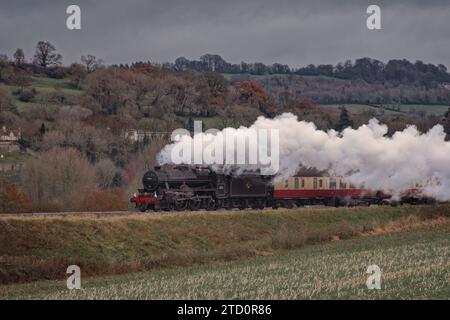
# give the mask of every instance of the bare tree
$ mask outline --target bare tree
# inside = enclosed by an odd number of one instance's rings
[[[19,48],[18,48],[14,54],[13,56],[14,58],[14,62],[16,66],[22,66],[25,62],[25,57],[23,49]]]
[[[70,78],[72,83],[74,87],[79,88],[83,79],[85,78],[87,73],[85,67],[81,64],[77,63],[74,63],[70,66],[69,70]]]
[[[53,208],[59,210],[76,210],[86,194],[95,190],[95,172],[93,167],[86,158],[79,152],[74,149],[68,149],[54,148],[26,162],[22,175],[23,181],[27,181],[25,188],[26,192],[35,205],[40,209]]]
[[[32,78],[30,73],[24,70],[20,69],[16,69],[16,71],[15,72],[11,74],[9,81],[12,85],[15,85],[19,87],[19,91],[23,93],[24,88],[30,86],[32,83]]]
[[[11,68],[9,60],[7,55],[3,54],[0,54],[0,81],[5,81],[9,74]]]
[[[13,102],[13,98],[9,89],[9,88],[2,84],[0,84],[0,113],[6,111],[16,112],[16,108]]]
[[[34,57],[34,63],[39,65],[45,68],[49,66],[61,65],[62,61],[62,55],[58,53],[55,53],[56,49],[51,43],[44,41],[39,41],[36,47],[36,51]]]
[[[87,56],[83,55],[81,58],[81,62],[85,65],[87,72],[89,73],[93,72],[99,68],[103,65],[103,63],[102,59],[97,59],[94,55],[88,54]]]
[[[121,176],[119,171],[111,160],[106,158],[100,160],[95,166],[96,181],[98,189],[106,189],[111,188],[117,186],[115,181],[118,176]]]

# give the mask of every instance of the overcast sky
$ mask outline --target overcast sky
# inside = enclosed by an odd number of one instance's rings
[[[64,65],[80,60],[80,55],[91,53],[103,59],[107,64],[128,63],[139,60],[159,62],[171,61],[180,56],[196,60],[204,53],[218,53],[227,61],[237,63],[242,61],[271,63],[278,62],[296,67],[314,63],[334,63],[366,56],[386,61],[395,57],[434,63],[442,63],[450,69],[450,0],[407,1],[325,0],[219,0],[73,0],[69,1],[29,0],[0,0],[0,53],[6,53],[11,57],[16,47],[24,48],[27,59],[32,57],[37,40],[47,40],[54,44],[64,57]],[[366,28],[366,9],[371,3],[381,6],[382,20],[382,30],[371,31]],[[70,31],[66,29],[66,7],[74,3],[81,7],[82,30]]]

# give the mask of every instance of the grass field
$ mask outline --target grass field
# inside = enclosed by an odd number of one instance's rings
[[[56,93],[57,89],[55,88],[59,88],[61,94],[67,99],[69,99],[83,94],[83,91],[76,89],[72,86],[69,78],[59,79],[54,79],[46,77],[39,77],[33,76],[31,86],[26,89],[34,88],[37,92],[33,102],[26,102],[20,101],[16,95],[13,95],[14,99],[14,103],[17,107],[20,113],[26,112],[34,108],[40,107],[43,105],[42,101],[46,101],[45,95],[46,97],[50,94]],[[16,86],[7,86],[13,94],[18,91],[19,88]],[[45,102],[45,106],[56,109],[57,105],[58,104]]]
[[[67,265],[77,264],[81,267],[85,275],[97,275],[120,274],[223,261],[229,261],[270,254],[288,249],[300,248],[306,245],[324,243],[338,239],[354,238],[386,227],[402,229],[436,219],[450,219],[450,205],[439,206],[348,208],[338,208],[279,210],[218,212],[214,213],[204,212],[185,214],[136,215],[107,217],[85,216],[51,217],[0,217],[0,284],[64,278]]]
[[[3,158],[0,158],[0,163],[8,163],[19,164],[24,162],[31,157],[30,156],[30,155],[26,153],[20,152],[4,152],[3,154],[2,152]]]
[[[82,289],[70,291],[66,288],[65,281],[48,281],[17,285],[0,286],[0,297],[16,299],[422,299],[427,298],[450,299],[450,224],[447,220],[412,230],[381,234],[376,233],[361,238],[307,246],[301,249],[289,250],[264,257],[246,259],[236,262],[185,267],[161,271],[115,276],[82,279]],[[366,272],[368,265],[377,264],[381,269],[381,290],[368,290],[365,284],[368,276]]]

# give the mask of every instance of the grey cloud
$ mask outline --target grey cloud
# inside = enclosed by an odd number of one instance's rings
[[[418,59],[428,62],[450,64],[449,48],[450,44],[450,1],[386,1],[278,0],[239,0],[218,1],[210,0],[184,0],[180,1],[160,0],[146,1],[140,0],[120,1],[116,0],[40,1],[12,1],[7,3],[3,0],[0,4],[0,52],[11,55],[18,46],[24,48],[28,58],[32,56],[36,42],[40,40],[50,40],[64,56],[64,64],[80,60],[81,54],[92,53],[102,58],[108,63],[128,63],[136,60],[173,61],[178,55],[193,59],[205,53],[218,53],[230,62],[253,61],[286,63],[292,66],[301,66],[311,63],[332,63],[367,56],[383,60],[398,58]],[[71,4],[78,4],[82,11],[82,31],[70,31],[65,29],[65,8]],[[383,31],[369,31],[365,27],[367,5],[375,3],[381,6]]]

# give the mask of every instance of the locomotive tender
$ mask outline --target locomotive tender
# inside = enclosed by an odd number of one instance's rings
[[[380,204],[391,196],[380,191],[376,192],[355,187],[339,177],[314,176],[310,177],[291,177],[273,185],[273,176],[264,176],[255,171],[249,172],[235,172],[221,169],[215,170],[205,166],[175,165],[164,165],[155,167],[145,173],[142,179],[143,188],[130,199],[140,211],[144,212],[148,210],[175,210],[179,211],[204,209],[209,210],[238,208],[243,209],[249,208],[258,209],[263,209],[267,207],[277,208],[281,207],[288,208],[298,206],[319,204],[337,206],[341,205],[374,204]]]

